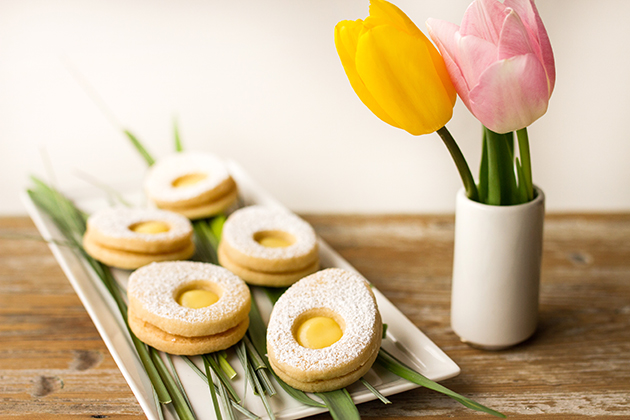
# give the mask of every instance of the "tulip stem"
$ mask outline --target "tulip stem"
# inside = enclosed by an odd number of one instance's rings
[[[534,198],[533,195],[533,185],[531,163],[529,144],[527,129],[526,127],[521,129],[517,130],[517,134],[519,149],[519,153],[523,171],[526,190],[527,192],[527,200],[530,201]]]
[[[471,172],[467,163],[459,147],[450,133],[445,126],[437,130],[437,131],[448,149],[456,165],[465,188],[467,197],[474,201],[479,201],[478,191]]]

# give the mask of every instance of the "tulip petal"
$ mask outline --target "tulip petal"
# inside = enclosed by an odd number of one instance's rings
[[[371,0],[369,8],[369,15],[365,20],[365,25],[370,29],[380,25],[390,25],[395,27],[399,30],[414,36],[424,36],[419,29],[403,11],[396,6],[384,0]]]
[[[460,38],[458,26],[446,21],[430,18],[426,23],[430,37],[438,48],[442,56],[449,75],[456,90],[465,105],[470,109],[469,102],[469,87],[459,67],[459,56],[458,41]]]
[[[536,52],[530,43],[530,38],[526,28],[519,16],[515,11],[511,10],[504,22],[500,37],[498,48],[498,58],[502,60],[518,55],[524,55]]]
[[[498,49],[494,44],[483,39],[471,35],[459,37],[458,46],[459,67],[464,76],[469,87],[474,87],[478,82],[480,75],[491,65],[498,60]]]
[[[335,45],[345,71],[352,87],[359,98],[376,116],[385,122],[398,128],[400,128],[397,124],[381,107],[366,87],[356,70],[355,56],[359,37],[365,28],[361,20],[356,21],[343,21],[338,23],[335,28]]]
[[[545,70],[535,54],[527,54],[500,61],[492,65],[481,75],[479,84],[470,91],[471,111],[486,127],[498,133],[504,133],[524,128],[532,123],[546,112],[549,97]]]
[[[455,100],[443,85],[427,48],[435,48],[426,38],[413,37],[390,26],[378,26],[361,35],[357,46],[356,65],[357,71],[367,88],[378,102],[398,124],[402,128],[414,135],[428,134],[444,126],[452,116],[452,110]]]
[[[462,36],[472,35],[489,41],[497,45],[498,44],[503,22],[507,13],[506,6],[496,0],[475,0],[470,4],[463,17],[460,32]]]
[[[553,53],[547,32],[533,0],[505,0],[505,6],[512,8],[521,18],[528,30],[530,37],[532,43],[537,54],[543,63],[547,74],[550,86],[549,93],[553,91],[556,76],[555,71],[555,66]]]

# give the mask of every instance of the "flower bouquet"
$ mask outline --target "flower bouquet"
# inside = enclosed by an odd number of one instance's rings
[[[349,81],[362,102],[380,119],[413,135],[420,135],[437,132],[452,156],[463,182],[465,194],[458,195],[453,286],[452,319],[454,330],[464,341],[486,348],[498,349],[523,341],[534,332],[536,323],[544,209],[544,194],[533,185],[527,127],[545,113],[555,84],[555,66],[550,42],[533,0],[474,0],[464,15],[461,26],[435,19],[428,19],[427,26],[436,47],[399,8],[383,0],[372,0],[369,15],[365,20],[339,22],[335,29],[336,48]],[[474,179],[460,148],[447,129],[457,94],[483,127],[482,153],[478,181]],[[516,130],[518,147],[514,147]]]

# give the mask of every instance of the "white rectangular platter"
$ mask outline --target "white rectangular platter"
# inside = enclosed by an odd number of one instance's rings
[[[47,240],[54,255],[86,309],[111,354],[147,416],[151,420],[160,420],[151,384],[135,351],[124,322],[117,309],[115,302],[94,272],[67,247],[51,242],[63,238],[51,220],[24,193],[23,200],[30,215],[43,237]],[[383,295],[373,288],[384,323],[388,325],[387,336],[383,343],[385,349],[430,379],[438,381],[454,377],[460,373],[459,367],[409,320]],[[196,416],[200,420],[212,420],[216,418],[207,386],[180,357],[173,356],[172,360],[189,398]],[[284,207],[254,183],[242,168],[233,161],[228,161],[228,167],[238,185],[244,205],[259,204],[280,208]],[[296,419],[327,411],[323,409],[306,406],[294,400],[276,384],[277,395],[269,399],[277,419]],[[365,378],[385,396],[416,388],[416,385],[398,377],[375,365],[368,373]],[[262,418],[268,418],[260,400],[245,383],[244,375],[234,351],[229,351],[229,361],[239,375],[233,380],[233,387],[242,398],[245,407]],[[95,188],[92,194],[69,195],[82,210],[91,212],[107,206],[103,192]],[[357,271],[323,241],[319,238],[320,256],[323,267],[337,267]],[[347,388],[356,404],[377,398],[359,382]],[[255,289],[254,296],[266,323],[272,308],[267,295]],[[129,271],[113,269],[113,273],[122,287],[126,287]],[[141,195],[137,191],[124,197],[133,202],[143,202]],[[164,411],[166,419],[175,417],[169,404]],[[202,360],[198,357],[192,360],[203,370]],[[237,418],[247,418],[237,412]]]

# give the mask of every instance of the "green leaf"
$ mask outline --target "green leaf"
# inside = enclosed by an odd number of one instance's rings
[[[376,362],[389,371],[416,384],[444,394],[454,399],[463,405],[474,410],[481,411],[505,419],[505,415],[482,405],[468,398],[462,396],[435,382],[428,379],[408,366],[385,350],[381,348],[378,356]]]
[[[487,204],[494,205],[510,205],[515,203],[516,199],[517,189],[514,165],[514,158],[509,145],[513,140],[513,133],[498,134],[485,127],[488,150],[488,181]]]
[[[316,393],[317,396],[323,400],[331,415],[334,420],[351,420],[356,419],[360,420],[360,416],[357,408],[347,390],[344,388],[335,391]]]
[[[135,136],[128,130],[124,130],[124,132],[131,142],[132,144],[145,160],[148,166],[152,166],[156,162],[151,155],[147,150]]]
[[[280,287],[276,288],[270,287],[264,287],[264,291],[265,293],[268,297],[273,305],[275,305],[275,304],[280,297],[288,288],[286,287]]]
[[[165,353],[173,378],[174,378],[178,388],[182,394],[191,412],[195,415],[192,405],[188,397],[175,368],[171,358],[172,357],[169,353]]]
[[[525,203],[529,201],[528,194],[526,177],[521,163],[517,157],[516,159],[516,164],[518,183],[518,204]]]
[[[234,379],[237,375],[237,373],[230,364],[228,360],[227,359],[227,353],[223,350],[219,352],[218,351],[219,364],[224,373],[225,373],[230,380]]]
[[[519,152],[522,164],[523,174],[523,180],[524,178],[527,194],[527,201],[533,200],[534,196],[531,162],[529,143],[527,129],[526,127],[517,131],[517,135],[519,148]]]
[[[226,217],[223,213],[214,217],[210,221],[210,229],[212,233],[216,240],[217,244],[219,243],[221,239],[223,226],[226,220]]]
[[[214,354],[208,354],[204,356],[210,365],[210,366],[214,373],[223,385],[229,392],[232,398],[236,401],[240,403],[241,399],[240,398],[232,386],[229,380],[224,373],[220,368],[219,364]]]
[[[479,201],[482,203],[487,203],[488,187],[488,151],[486,131],[484,127],[482,130],[482,153],[479,172],[479,184],[478,188],[479,196]]]

